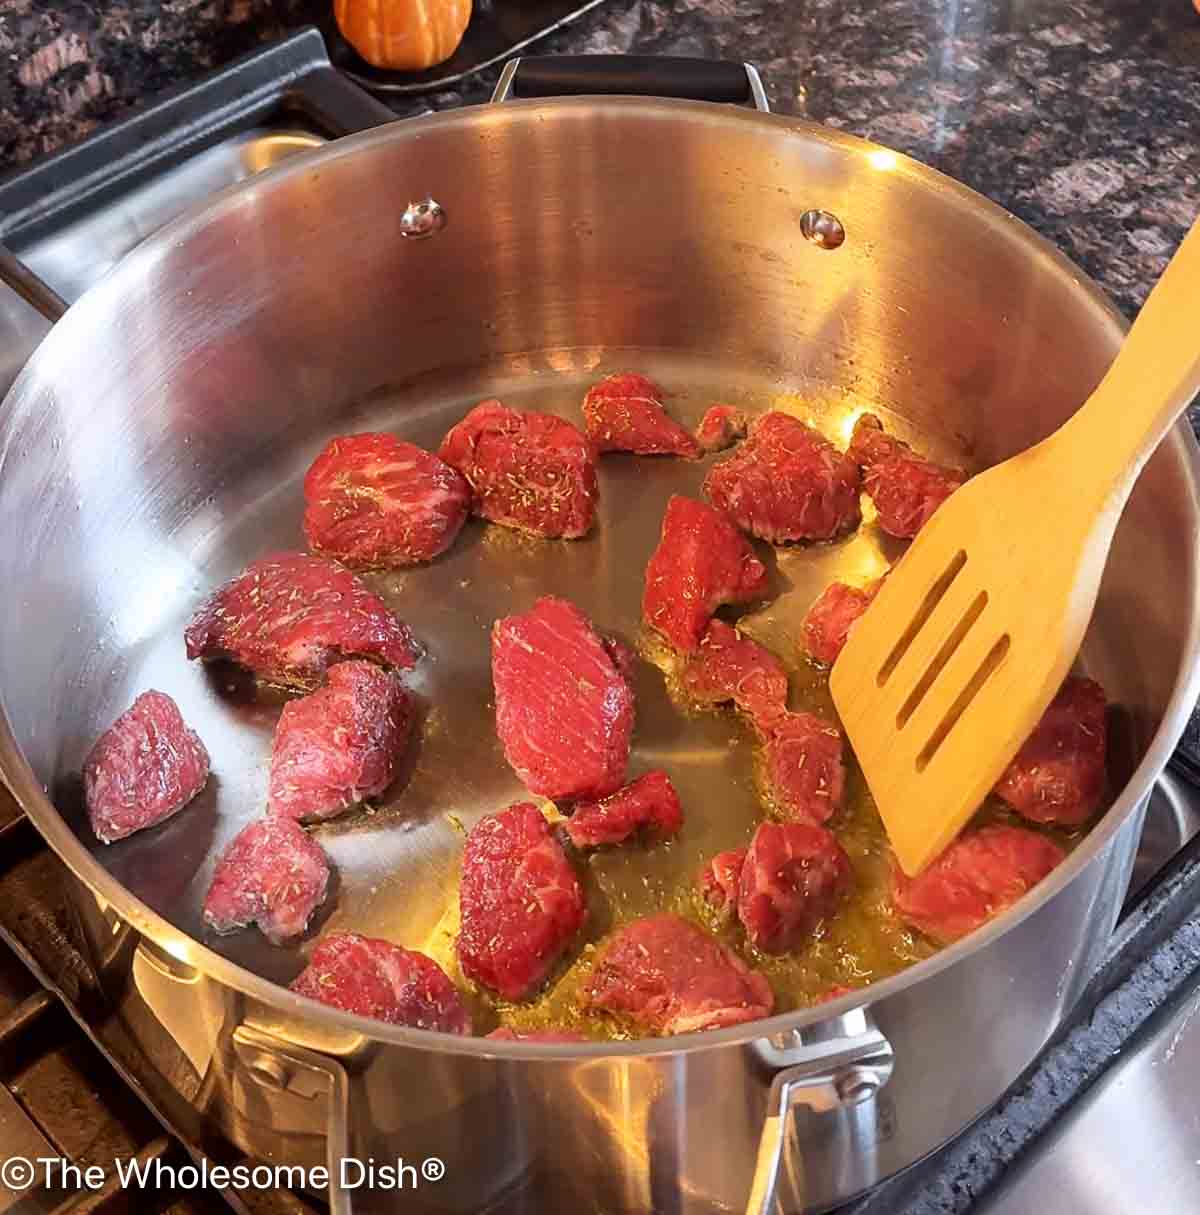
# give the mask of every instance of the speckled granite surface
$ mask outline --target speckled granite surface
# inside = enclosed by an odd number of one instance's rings
[[[875,138],[952,174],[1033,224],[1100,281],[1131,314],[1200,205],[1200,18],[1188,0],[872,0],[612,0],[537,49],[722,55],[758,63],[775,107]],[[13,164],[73,141],[153,91],[195,77],[257,43],[325,15],[326,0],[0,0],[0,159]],[[491,79],[431,99],[438,108],[484,99]]]

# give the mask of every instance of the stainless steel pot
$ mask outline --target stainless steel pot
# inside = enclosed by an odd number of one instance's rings
[[[1122,321],[1076,269],[1006,213],[949,180],[892,152],[804,122],[694,101],[587,98],[521,101],[390,125],[298,158],[234,189],[150,239],[65,315],[18,379],[0,415],[0,580],[10,588],[0,626],[0,767],[25,809],[77,877],[79,919],[112,1017],[144,1047],[180,1117],[268,1158],[315,1164],[329,1156],[441,1162],[405,1192],[333,1186],[336,1211],[559,1211],[571,1203],[609,1213],[797,1210],[840,1202],[929,1152],[994,1102],[1039,1049],[1081,989],[1112,928],[1134,854],[1146,797],[1196,699],[1197,452],[1189,431],[1177,427],[1143,473],[1117,537],[1085,655],[1121,709],[1112,764],[1115,804],[1066,864],[1016,908],[974,936],[896,977],[822,1007],[703,1036],[582,1047],[495,1043],[383,1026],[308,1002],[270,981],[294,974],[298,959],[246,943],[202,944],[195,914],[211,850],[258,810],[265,724],[260,708],[235,705],[183,659],[178,629],[207,586],[273,544],[296,543],[297,477],[328,434],[378,419],[427,444],[471,398],[493,393],[560,407],[597,368],[628,364],[697,389],[738,391],[764,402],[794,392],[828,421],[880,403],[933,450],[986,464],[1025,448],[1068,416],[1100,378],[1122,338]],[[460,566],[405,576],[390,587],[435,653],[424,685],[432,702],[467,686],[477,714],[431,730],[429,785],[418,771],[403,820],[326,839],[344,875],[336,922],[398,925],[407,944],[436,937],[457,848],[438,797],[470,815],[510,795],[489,756],[490,720],[472,649],[507,593],[575,582],[586,560],[593,598],[615,618],[636,604],[656,467],[641,463],[605,487],[615,515],[590,552],[558,545],[523,565],[477,541]],[[178,694],[217,758],[216,793],[165,828],[106,851],[86,841],[71,783],[87,744],[135,689],[151,682]],[[779,638],[831,571],[879,559],[877,536],[798,565],[780,557]],[[704,763],[684,776],[700,800],[737,767],[699,724]],[[643,747],[683,745],[659,731],[653,706],[639,721]]]

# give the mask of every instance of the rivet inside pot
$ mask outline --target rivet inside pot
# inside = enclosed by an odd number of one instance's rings
[[[430,196],[419,202],[410,202],[402,214],[400,221],[400,230],[403,237],[409,239],[423,239],[434,235],[445,227],[447,220],[446,213],[440,204]]]
[[[810,209],[800,217],[800,230],[805,239],[824,249],[830,250],[838,248],[844,241],[846,236],[845,228],[838,217],[829,212],[819,209]]]

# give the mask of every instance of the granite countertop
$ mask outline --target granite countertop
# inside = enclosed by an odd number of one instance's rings
[[[1200,16],[1187,0],[874,0],[613,0],[538,46],[545,51],[615,51],[720,56],[753,61],[764,74],[773,107],[865,135],[931,164],[986,194],[1033,225],[1100,281],[1127,314],[1135,313],[1154,278],[1200,208]],[[0,0],[0,164],[11,166],[78,139],[147,95],[196,77],[258,43],[326,16],[329,0],[15,0]],[[428,100],[439,109],[483,99],[491,77]]]

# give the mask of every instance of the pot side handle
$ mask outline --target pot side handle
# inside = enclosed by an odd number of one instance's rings
[[[327,1180],[328,1215],[353,1215],[350,1195],[342,1183],[342,1160],[351,1159],[349,1129],[349,1081],[343,1066],[333,1058],[288,1042],[244,1022],[233,1031],[232,1042],[243,1076],[272,1108],[274,1125],[290,1133],[313,1135],[324,1138]]]
[[[56,323],[67,310],[68,304],[56,291],[5,246],[0,244],[0,282],[8,286],[52,324]]]
[[[853,1009],[832,1021],[760,1041],[755,1048],[763,1064],[780,1068],[772,1079],[745,1215],[775,1215],[779,1208],[778,1188],[787,1142],[787,1134],[793,1111],[803,1106],[815,1114],[830,1114],[873,1102],[892,1074],[894,1059],[893,1049],[866,1009]],[[796,1177],[792,1169],[792,1185],[803,1188],[804,1177]],[[808,1202],[807,1194],[798,1195],[802,1206]]]
[[[738,104],[752,103],[759,112],[769,112],[769,105],[758,70],[751,64],[697,58],[603,54],[516,58],[506,63],[491,100],[495,104],[509,99],[579,95],[631,95],[665,97]]]

